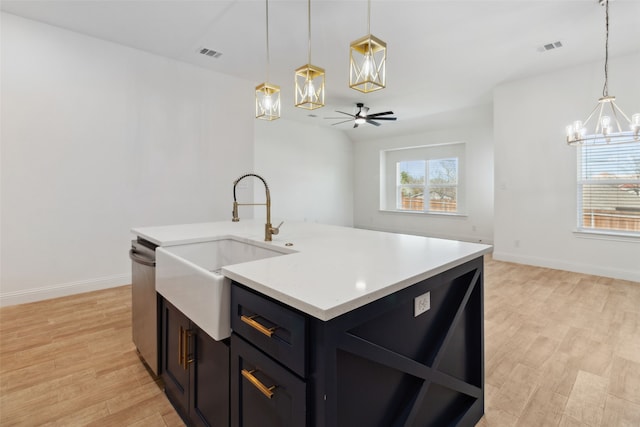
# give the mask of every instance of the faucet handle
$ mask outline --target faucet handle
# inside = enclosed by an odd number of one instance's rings
[[[232,218],[232,222],[237,222],[239,221],[238,212],[238,205],[237,201],[234,201],[233,204]]]
[[[279,228],[281,227],[284,222],[285,221],[281,221],[281,223],[276,227],[272,227],[271,230],[271,234],[274,235],[278,235],[279,233]]]

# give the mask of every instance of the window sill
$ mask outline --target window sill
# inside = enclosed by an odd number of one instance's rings
[[[592,230],[583,230],[577,229],[572,232],[576,237],[581,238],[595,239],[615,241],[634,242],[640,241],[640,234],[635,234],[612,231]]]
[[[467,214],[457,213],[444,212],[424,211],[397,210],[380,209],[379,212],[383,213],[396,214],[418,215],[439,217],[456,218],[467,218],[468,216]]]

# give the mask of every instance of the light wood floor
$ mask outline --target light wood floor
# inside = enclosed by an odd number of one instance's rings
[[[477,427],[543,426],[640,427],[640,283],[630,282],[494,261],[488,258],[485,265],[486,414]],[[139,360],[131,341],[130,286],[0,309],[0,426],[182,426],[182,422]]]

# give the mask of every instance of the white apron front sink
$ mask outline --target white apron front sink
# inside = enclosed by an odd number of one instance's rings
[[[237,240],[232,237],[225,237],[218,240],[156,248],[156,290],[215,340],[221,340],[229,337],[231,333],[230,324],[230,280],[221,274],[220,269],[227,266],[286,254],[281,250],[256,243]]]

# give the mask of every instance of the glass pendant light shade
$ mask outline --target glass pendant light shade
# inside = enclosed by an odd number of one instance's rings
[[[299,67],[295,72],[295,106],[311,110],[324,106],[325,100],[324,96],[325,92],[325,69],[309,64]]]
[[[311,65],[311,0],[308,0],[308,60],[307,64],[302,66],[295,70],[295,99],[294,103],[296,107],[311,110],[325,106],[325,71],[323,68]]]
[[[269,7],[268,0],[265,0],[266,10],[265,16],[266,18],[266,36],[265,40],[266,44],[266,55],[267,59],[266,68],[267,81],[256,86],[255,97],[255,110],[256,118],[259,119],[271,121],[280,118],[280,109],[281,105],[280,100],[280,86],[268,82],[269,78],[270,59],[269,40]]]
[[[257,86],[255,95],[256,103],[256,118],[271,121],[280,118],[280,109],[281,105],[280,100],[280,87],[270,83],[266,82]]]
[[[608,55],[609,33],[609,0],[599,0],[600,4],[605,6],[605,25],[606,29],[605,48],[605,60],[604,71],[605,77],[602,96],[585,121],[577,120],[566,127],[566,140],[569,145],[598,144],[614,144],[640,142],[640,113],[633,114],[631,119],[615,104],[615,96],[608,95]],[[594,117],[598,119],[592,121]]]
[[[387,47],[385,42],[370,34],[352,42],[350,46],[350,87],[365,93],[374,91],[385,88],[386,84],[386,55]]]
[[[367,19],[367,35],[357,40],[353,41],[350,45],[350,74],[349,83],[350,87],[364,93],[367,93],[385,88],[386,84],[386,64],[387,46],[385,42],[371,34],[370,26],[371,8],[371,0],[368,0]]]

